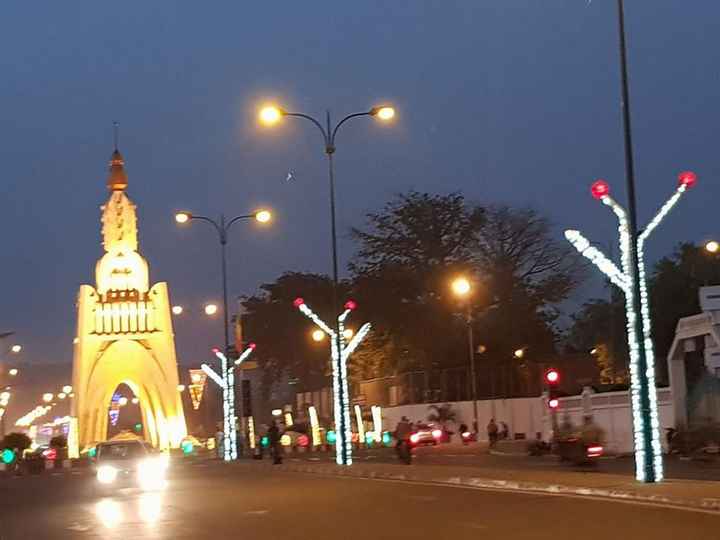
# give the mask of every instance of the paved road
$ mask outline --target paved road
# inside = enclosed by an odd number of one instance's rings
[[[366,480],[321,477],[277,471],[258,463],[227,465],[215,463],[176,469],[167,490],[161,495],[143,494],[130,490],[103,499],[92,492],[93,477],[69,474],[0,480],[0,540],[106,539],[225,539],[244,538],[297,540],[386,538],[391,539],[429,538],[458,540],[483,538],[524,539],[561,539],[651,538],[655,540],[714,537],[720,529],[720,516],[716,515],[585,499],[481,491],[447,487]]]
[[[444,465],[475,467],[479,470],[485,468],[515,470],[529,470],[568,471],[579,470],[597,473],[621,474],[634,475],[634,462],[633,457],[603,458],[590,467],[580,467],[561,462],[554,456],[535,457],[511,455],[489,455],[485,446],[475,445],[440,445],[419,447],[413,450],[413,464]],[[684,461],[674,456],[665,460],[665,477],[672,479],[705,480],[720,481],[720,461],[710,462],[694,462]],[[393,449],[383,448],[356,451],[353,457],[357,462],[376,463],[398,463]],[[292,461],[311,461],[334,462],[334,453],[293,453],[285,457]]]

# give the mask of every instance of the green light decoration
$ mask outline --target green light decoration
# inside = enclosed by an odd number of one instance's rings
[[[182,442],[181,446],[182,452],[186,455],[192,454],[194,447],[192,441],[187,440]]]
[[[382,441],[385,446],[391,446],[392,442],[392,437],[391,433],[386,431],[382,435]]]
[[[335,431],[331,430],[328,430],[326,434],[326,439],[329,444],[333,444],[335,443],[337,439]]]
[[[91,458],[95,458],[97,453],[97,449],[96,447],[92,447],[88,452],[88,456]]]
[[[368,447],[372,447],[374,442],[375,442],[374,433],[372,432],[366,432],[365,435],[365,442]]]
[[[13,450],[8,448],[5,448],[0,454],[0,459],[3,463],[7,465],[12,464],[15,460],[15,454]]]
[[[263,436],[260,441],[261,446],[264,448],[265,448],[269,447],[270,441],[268,436]]]
[[[134,426],[135,431],[140,432],[142,429],[142,424],[140,423],[136,423]]]

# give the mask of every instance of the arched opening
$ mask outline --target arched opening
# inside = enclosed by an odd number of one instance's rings
[[[147,436],[143,419],[142,406],[140,399],[129,385],[125,383],[121,383],[115,389],[111,396],[107,411],[108,416],[107,429],[107,439],[111,439],[117,436],[131,434],[146,440]]]

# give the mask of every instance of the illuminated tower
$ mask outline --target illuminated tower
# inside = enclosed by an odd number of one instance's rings
[[[126,195],[127,179],[122,155],[116,148],[112,155],[107,183],[111,195],[102,208],[102,230],[104,254],[96,264],[95,274],[96,286],[80,285],[77,302],[77,333],[74,343],[72,416],[77,419],[77,437],[80,449],[93,442],[107,439],[108,408],[113,394],[119,384],[127,384],[139,399],[146,439],[159,448],[177,447],[187,432],[181,398],[178,389],[179,382],[167,283],[161,282],[150,287],[148,265],[138,251],[136,207]]]

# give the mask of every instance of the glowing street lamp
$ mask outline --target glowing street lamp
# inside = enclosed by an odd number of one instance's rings
[[[204,310],[205,314],[209,316],[212,316],[216,314],[218,310],[218,306],[215,304],[209,304],[205,305]]]
[[[354,333],[352,329],[347,328],[343,330],[343,334],[342,334],[344,339],[349,340],[353,337]]]
[[[674,194],[665,202],[644,229],[637,235],[634,211],[630,213],[611,197],[608,184],[602,180],[597,181],[590,187],[593,197],[609,207],[617,217],[621,258],[621,268],[608,258],[577,230],[565,230],[565,237],[580,253],[594,264],[617,286],[624,292],[626,302],[627,335],[630,354],[631,398],[635,447],[636,479],[645,482],[660,482],[663,477],[663,467],[656,385],[654,352],[644,257],[645,242],[689,188],[696,184],[697,178],[693,172],[686,171],[679,174],[677,187]]]
[[[52,401],[54,397],[54,394],[52,393],[44,393],[42,396],[42,400],[46,403],[48,403]]]
[[[68,394],[72,393],[73,389],[72,386],[68,385],[64,385],[62,388],[62,392],[66,393],[64,394]]]
[[[719,252],[720,250],[720,244],[718,241],[712,240],[705,243],[704,248],[708,253],[715,254]]]
[[[313,331],[311,335],[313,340],[316,342],[320,342],[324,340],[325,336],[325,333],[321,330],[317,329]]]
[[[267,223],[271,221],[272,217],[272,215],[270,211],[266,210],[260,210],[255,213],[254,216],[257,221],[261,223]]]
[[[304,113],[296,113],[287,111],[277,105],[265,105],[259,112],[259,121],[267,126],[271,126],[276,124],[285,117],[301,118],[311,122],[320,130],[323,139],[324,152],[328,161],[330,201],[331,244],[333,275],[333,306],[336,311],[340,311],[340,304],[338,299],[339,277],[338,270],[339,266],[338,259],[336,223],[335,182],[335,177],[333,156],[336,150],[336,136],[340,128],[349,120],[360,117],[373,117],[382,122],[388,122],[395,117],[395,110],[389,105],[376,106],[368,110],[347,115],[334,125],[331,120],[330,112],[326,111],[324,122]],[[338,448],[339,454],[338,463],[344,465],[351,465],[351,444],[344,445],[345,433],[350,432],[349,415],[343,415],[335,418],[341,423],[336,424],[336,429],[340,434]],[[340,378],[338,388],[339,393],[345,392],[347,386],[343,380],[344,374],[340,353],[336,359],[337,364],[334,368]],[[338,322],[333,334],[335,341],[334,348],[339,351],[343,348],[341,344],[342,332]],[[340,403],[344,403],[347,399],[347,395],[336,396]]]
[[[127,405],[128,403],[128,398],[124,396],[121,396],[118,400],[118,405],[121,407],[123,407]]]
[[[476,380],[475,355],[472,309],[470,298],[472,287],[470,281],[465,277],[461,276],[452,281],[451,286],[453,293],[459,298],[465,301],[466,311],[466,320],[468,339],[468,351],[471,375],[471,388],[473,404],[473,429],[477,434],[478,428],[477,382]]]
[[[12,368],[8,370],[8,374],[11,376],[17,376],[19,372],[20,371],[16,368]]]
[[[174,315],[180,315],[182,314],[184,309],[183,307],[179,305],[174,305],[176,306],[172,306],[171,310]]]
[[[518,359],[522,359],[524,357],[525,353],[525,349],[523,348],[518,348],[513,352],[513,356]]]
[[[17,354],[21,352],[22,348],[22,346],[18,344],[16,344],[11,347],[11,352]]]
[[[66,393],[62,392],[61,391],[58,395],[58,397],[60,400],[64,400],[67,396]]]

